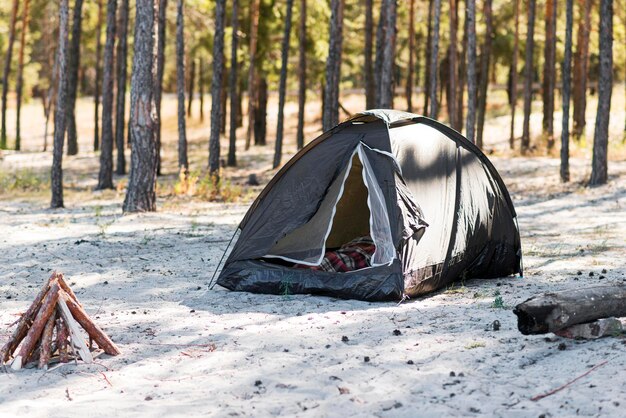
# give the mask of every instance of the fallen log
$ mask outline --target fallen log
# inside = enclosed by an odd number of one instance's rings
[[[121,353],[118,347],[113,342],[91,319],[88,315],[76,301],[71,299],[62,289],[59,293],[59,298],[65,301],[72,315],[76,320],[88,334],[98,345],[104,352],[110,355],[118,355]]]
[[[619,319],[611,317],[612,318],[603,318],[589,323],[579,324],[555,331],[555,334],[561,337],[573,339],[596,339],[608,336],[615,336],[621,334],[623,330],[623,325]]]
[[[550,293],[533,297],[516,306],[513,312],[518,318],[518,329],[523,335],[540,334],[557,331],[575,325],[594,321],[598,319],[610,317],[626,317],[626,286],[599,286],[587,288]]]
[[[0,351],[0,363],[4,363],[8,361],[12,353],[14,352],[26,335],[34,319],[45,296],[49,289],[51,281],[56,277],[56,273],[53,273],[50,277],[44,284],[28,309],[21,317],[15,330],[10,338]]]
[[[41,339],[41,349],[39,359],[38,368],[40,369],[47,368],[47,366],[51,356],[52,346],[52,339],[54,328],[56,315],[52,314],[49,318],[44,329]]]
[[[57,281],[53,280],[51,285],[33,322],[23,342],[18,355],[15,358],[12,364],[12,369],[17,370],[21,369],[23,366],[23,360],[27,359],[33,350],[42,333],[44,328],[50,317],[54,312],[58,300],[59,286]]]

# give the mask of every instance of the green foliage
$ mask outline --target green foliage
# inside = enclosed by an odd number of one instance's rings
[[[497,289],[494,293],[495,298],[491,306],[492,308],[499,309],[506,309],[506,307],[504,304],[503,298],[498,290]]]
[[[49,189],[49,178],[28,169],[19,169],[11,172],[4,171],[0,171],[0,194],[4,194],[20,192],[37,192]]]

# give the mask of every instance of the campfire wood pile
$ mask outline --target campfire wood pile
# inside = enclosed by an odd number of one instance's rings
[[[62,274],[54,272],[46,282],[27,311],[20,318],[12,335],[0,351],[0,364],[7,364],[11,362],[11,369],[18,370],[30,363],[36,363],[40,369],[48,367],[49,362],[53,359],[62,362],[67,362],[71,359],[81,359],[88,364],[94,360],[89,347],[92,340],[106,353],[110,355],[120,355],[120,350],[111,340],[92,320],[84,310],[74,293],[67,284]],[[88,346],[80,330],[81,326],[87,333],[90,341]]]

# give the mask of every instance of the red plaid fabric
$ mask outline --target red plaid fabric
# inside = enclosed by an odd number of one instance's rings
[[[371,237],[367,236],[357,238],[342,246],[340,249],[326,252],[319,266],[311,266],[300,264],[295,264],[294,268],[308,268],[314,270],[332,272],[347,272],[366,268],[371,266],[371,259],[375,251],[375,246]]]

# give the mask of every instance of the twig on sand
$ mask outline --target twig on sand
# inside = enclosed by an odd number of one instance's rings
[[[532,401],[537,401],[546,397],[554,394],[564,389],[575,382],[591,373],[592,372],[608,363],[608,360],[596,365],[584,373],[574,379],[559,387],[549,391],[543,394],[537,395],[531,398]]]

